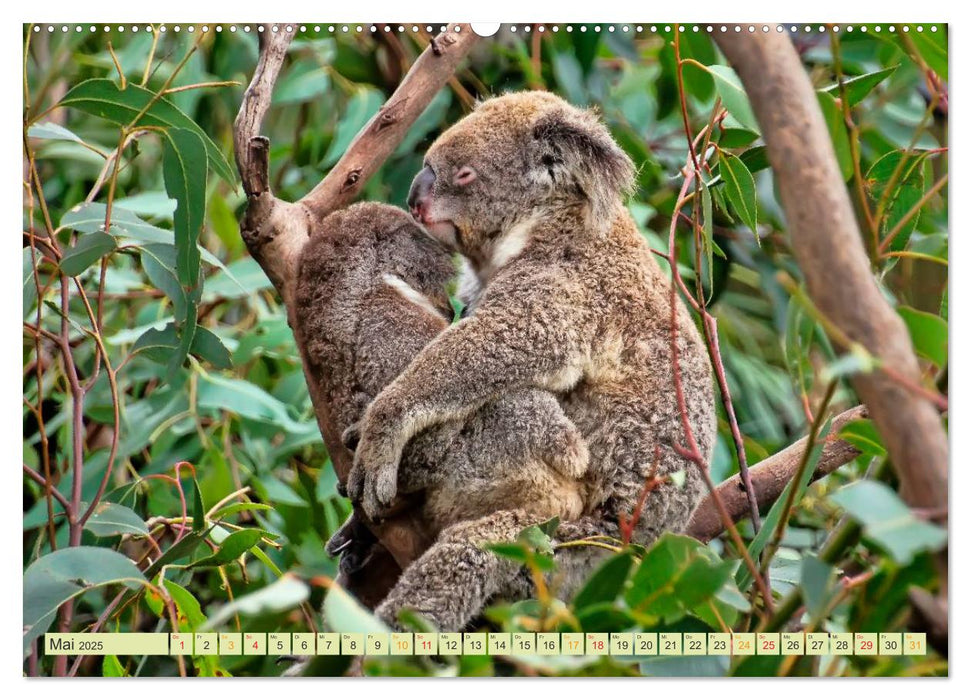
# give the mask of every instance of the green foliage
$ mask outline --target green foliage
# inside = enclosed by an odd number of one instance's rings
[[[42,480],[50,476],[52,494],[24,472],[24,654],[66,601],[73,601],[72,630],[87,630],[104,614],[101,629],[305,631],[321,627],[339,631],[385,630],[359,603],[331,583],[338,571],[323,546],[348,513],[319,434],[287,316],[265,275],[244,250],[237,223],[246,205],[231,166],[232,121],[258,54],[255,33],[160,34],[155,47],[151,33],[25,33],[24,358],[23,465]],[[629,210],[651,246],[664,256],[688,157],[684,118],[696,143],[701,169],[675,228],[678,271],[717,320],[718,345],[749,465],[804,437],[829,380],[838,380],[832,409],[859,402],[847,380],[878,367],[866,353],[836,354],[826,324],[802,289],[760,129],[739,80],[704,31],[606,32],[575,30],[529,36],[505,31],[475,52],[453,87],[438,94],[365,189],[364,198],[402,205],[429,142],[469,109],[468,97],[542,86],[580,105],[596,105],[614,136],[640,168]],[[840,33],[835,45],[818,33],[794,36],[815,87],[841,170],[855,201],[875,277],[911,333],[928,391],[947,370],[947,102],[921,91],[947,79],[946,32]],[[861,458],[810,486],[819,444],[794,490],[792,512],[783,512],[788,492],[765,514],[758,534],[747,521],[738,528],[750,556],[767,569],[771,596],[800,595],[806,610],[790,622],[834,631],[899,629],[909,609],[907,588],[939,586],[932,555],[946,543],[946,532],[916,516],[895,494],[893,479],[866,466],[888,454],[872,422],[858,420],[839,433],[862,451]],[[612,541],[556,543],[552,522],[526,529],[515,542],[490,544],[492,552],[525,565],[541,585],[534,600],[495,604],[480,625],[499,630],[750,631],[765,617],[752,574],[724,535],[709,544],[667,533],[649,548]],[[382,42],[370,36],[308,31],[295,37],[265,124],[274,194],[293,201],[312,189],[401,81],[400,69],[424,48],[417,34]],[[369,658],[365,672],[377,675],[714,675],[779,672],[779,662],[731,663],[728,658],[530,658],[515,666],[484,656],[444,659]],[[798,663],[790,674],[936,673],[947,666],[938,659],[918,670],[907,657],[877,668],[865,658],[849,657],[835,665]],[[603,549],[604,561],[571,598],[558,584],[557,552],[573,546]],[[187,657],[188,673],[210,676],[280,674],[271,657]],[[79,667],[85,675],[171,675],[178,671],[168,658],[107,657]],[[716,483],[739,469],[728,417],[722,410],[711,474]],[[318,656],[313,673],[345,673],[350,659]],[[836,581],[851,572],[863,583],[845,590]],[[428,623],[407,613],[401,622],[417,629]],[[40,658],[41,673],[55,672],[51,658]]]
[[[757,203],[754,178],[742,160],[730,153],[723,153],[719,158],[719,173],[721,178],[725,183],[724,194],[731,206],[732,210],[751,230],[757,236]]]
[[[865,536],[886,550],[898,564],[908,565],[916,553],[938,550],[946,543],[947,532],[932,524],[919,520],[890,488],[883,484],[870,481],[863,481],[845,486],[831,497],[834,502],[847,511],[849,515],[863,525]]]

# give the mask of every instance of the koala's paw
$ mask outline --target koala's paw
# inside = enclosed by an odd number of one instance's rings
[[[356,503],[360,503],[368,517],[374,519],[381,518],[391,505],[397,493],[397,480],[399,455],[395,451],[390,444],[381,444],[382,441],[371,441],[365,435],[359,445],[347,483],[349,497]]]
[[[569,478],[580,478],[588,472],[590,456],[586,441],[576,429],[572,428],[553,434],[553,439],[545,458],[552,468],[562,475]]]

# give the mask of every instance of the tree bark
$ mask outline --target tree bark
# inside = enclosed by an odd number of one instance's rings
[[[896,377],[880,369],[855,375],[852,382],[886,444],[892,462],[902,484],[902,496],[912,506],[947,512],[948,442],[937,410],[932,402],[899,380],[918,386],[922,380],[906,326],[880,292],[867,256],[846,187],[840,174],[831,140],[806,71],[786,33],[770,32],[715,34],[715,39],[739,75],[759,123],[787,219],[791,244],[815,306],[852,342],[861,345]]]

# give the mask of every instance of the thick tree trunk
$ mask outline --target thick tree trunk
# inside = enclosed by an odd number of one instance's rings
[[[894,375],[880,369],[855,375],[852,382],[884,440],[902,485],[903,496],[911,505],[943,512],[947,506],[948,440],[934,403],[900,382],[900,378],[916,386],[921,382],[917,360],[905,324],[890,306],[877,286],[824,119],[808,75],[786,33],[770,32],[715,34],[716,40],[740,76],[760,126],[787,219],[790,241],[815,305],[849,340],[862,346]]]
[[[831,339],[847,351],[846,342],[858,344],[879,361],[878,369],[853,376],[854,388],[866,406],[887,447],[891,462],[901,482],[901,495],[908,504],[933,514],[936,519],[946,522],[948,502],[948,439],[935,404],[918,389],[922,380],[907,328],[877,286],[844,182],[840,174],[832,143],[809,78],[786,33],[774,32],[749,34],[737,33],[717,34],[715,39],[739,75],[759,123],[788,222],[790,240],[814,304],[842,336]],[[946,551],[936,558],[942,587],[937,597],[918,593],[911,598],[924,621],[932,621],[929,637],[946,650],[948,565]]]

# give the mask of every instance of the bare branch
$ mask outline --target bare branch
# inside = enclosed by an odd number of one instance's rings
[[[333,169],[307,196],[294,204],[277,199],[269,188],[269,140],[259,134],[270,104],[273,89],[294,33],[285,31],[287,24],[278,24],[278,31],[267,31],[261,36],[260,57],[252,80],[245,93],[234,126],[236,161],[249,202],[241,226],[241,234],[251,255],[265,271],[285,303],[297,346],[303,356],[306,346],[294,321],[294,290],[299,270],[300,254],[318,222],[329,213],[352,202],[368,179],[379,169],[403,139],[409,128],[451,77],[478,38],[469,25],[453,25],[433,40],[430,47],[421,54],[390,99],[358,134]],[[369,526],[398,566],[404,567],[423,552],[431,543],[415,510]],[[318,378],[308,370],[309,364],[303,357],[306,378],[319,426],[339,480],[344,481],[351,465],[351,456],[342,443]],[[369,596],[380,600],[379,588],[391,585],[399,572],[385,556],[376,570],[369,566]]]
[[[885,443],[902,484],[902,494],[911,506],[942,510],[947,504],[948,443],[938,412],[932,402],[905,385],[920,385],[919,368],[905,324],[886,301],[876,283],[815,92],[795,50],[785,33],[772,32],[751,34],[717,34],[716,41],[739,74],[760,125],[787,218],[793,250],[806,279],[808,291],[817,307],[852,341],[863,346],[888,369],[858,374],[853,379],[853,386],[866,405]]]
[[[262,155],[266,153],[267,140],[260,135],[264,118],[271,104],[272,92],[295,33],[277,25],[281,31],[266,31],[259,34],[259,58],[252,79],[243,96],[238,114],[234,124],[234,144],[236,164],[241,176],[245,193],[251,198],[269,190],[268,179],[268,163]],[[253,139],[258,139],[259,145],[253,144]]]
[[[749,471],[759,508],[764,509],[772,505],[781,495],[786,486],[796,474],[808,441],[807,436],[754,466]],[[685,533],[706,542],[723,533],[724,527],[710,495],[702,500],[693,515]],[[828,439],[811,478],[816,481],[857,457],[860,453],[852,444],[840,439]],[[718,485],[717,491],[733,520],[738,521],[750,516],[749,502],[738,474]],[[834,417],[830,434],[835,435],[849,422],[868,417],[865,406],[857,406]]]
[[[453,75],[458,66],[479,39],[468,25],[456,25],[460,30],[445,32],[433,39],[431,46],[421,54],[393,94],[385,104],[356,137],[338,163],[318,185],[301,201],[318,220],[353,201],[365,182],[383,163],[399,144],[412,124]]]

